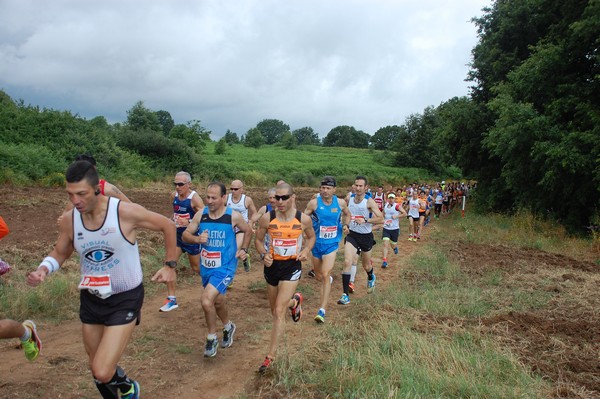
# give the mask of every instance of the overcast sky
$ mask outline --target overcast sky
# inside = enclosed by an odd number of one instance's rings
[[[477,41],[476,29],[470,19],[482,15],[482,8],[490,5],[492,1],[476,0],[238,0],[85,1],[81,0],[0,0],[0,88],[15,100],[42,107],[69,111],[89,119],[102,114],[112,123],[125,121],[128,110],[140,99],[150,110],[167,110],[178,124],[197,119],[218,139],[228,128],[241,135],[264,119],[280,119],[294,129],[310,125],[322,138],[337,125],[349,125],[371,134],[381,127],[403,123],[408,115],[421,112],[429,105],[435,106],[455,96],[467,95],[470,82],[465,82],[471,50]]]

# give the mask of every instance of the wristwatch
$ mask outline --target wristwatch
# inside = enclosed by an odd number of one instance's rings
[[[241,250],[242,250],[247,253],[248,253],[248,248],[241,248]]]
[[[265,260],[264,259],[266,255],[266,253],[261,253],[260,256],[261,260]]]
[[[165,261],[165,265],[171,268],[173,268],[173,269],[177,267],[177,262],[172,260],[170,261]]]

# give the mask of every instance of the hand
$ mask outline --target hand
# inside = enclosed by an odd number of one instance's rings
[[[28,273],[27,276],[27,284],[34,287],[38,286],[38,285],[44,281],[48,273],[47,274],[47,269],[44,267],[42,267],[37,270],[33,272]]]
[[[208,233],[208,229],[205,229],[198,237],[198,242],[199,244],[203,244],[208,242],[208,238],[209,234]]]
[[[296,259],[300,261],[304,261],[308,260],[307,250],[303,250],[298,254]]]
[[[248,253],[245,251],[241,249],[238,249],[236,253],[236,258],[238,258],[243,261],[248,257]]]
[[[158,270],[152,278],[151,281],[161,283],[165,283],[172,282],[176,280],[176,273],[175,269],[167,266],[163,266],[162,268]]]
[[[273,259],[271,253],[270,255],[270,252],[266,254],[265,255],[263,259],[263,264],[267,267],[271,267],[273,263]]]

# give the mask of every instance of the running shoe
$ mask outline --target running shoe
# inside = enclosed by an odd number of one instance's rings
[[[314,269],[312,269],[307,273],[309,277],[314,277],[312,278],[316,277],[316,275]]]
[[[387,261],[383,261],[382,266],[382,268],[386,268],[388,267],[388,263]]]
[[[204,353],[204,357],[212,357],[216,356],[217,352],[218,344],[218,340],[216,339],[207,339]]]
[[[320,309],[314,319],[317,323],[324,323],[325,321],[325,312],[324,312]]]
[[[374,273],[372,279],[367,281],[367,293],[371,293],[375,290],[376,276]]]
[[[416,237],[417,238],[413,241],[420,240],[420,235],[419,233]]]
[[[249,272],[251,270],[251,266],[249,256],[249,254],[246,259],[243,262],[243,264],[245,272]]]
[[[260,367],[259,366],[258,372],[262,374],[265,373],[271,369],[274,359],[270,356],[266,356],[265,359]]]
[[[393,252],[394,250],[394,254],[398,254],[398,247],[396,247],[398,246],[394,247]]]
[[[121,395],[121,399],[139,399],[140,395],[140,386],[138,382],[134,380],[131,389],[126,393]]]
[[[412,241],[413,235],[411,234],[409,234],[408,240],[411,241]]]
[[[161,312],[168,312],[170,311],[178,308],[178,305],[176,299],[171,299],[167,298],[165,301],[164,305],[158,310]]]
[[[221,343],[221,347],[226,348],[231,346],[233,342],[233,337],[236,331],[236,326],[232,321],[230,329],[223,329],[223,338]]]
[[[353,282],[350,282],[349,285],[349,293],[354,293],[355,291],[355,287]]]
[[[350,303],[350,299],[348,295],[344,293],[340,298],[337,303],[341,305],[346,305]]]
[[[36,326],[34,322],[30,320],[25,320],[22,324],[25,328],[30,330],[31,335],[29,340],[21,343],[23,349],[27,360],[31,361],[35,360],[38,356],[42,349],[42,342],[38,336]]]
[[[291,307],[290,306],[292,321],[297,322],[301,319],[302,315],[302,311],[301,304],[303,300],[302,294],[298,292],[294,294],[293,298],[296,302],[295,306]]]

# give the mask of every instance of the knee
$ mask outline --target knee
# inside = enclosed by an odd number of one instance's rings
[[[203,296],[201,299],[201,304],[204,311],[208,311],[212,309],[214,309],[215,305],[211,299],[211,298]]]
[[[110,382],[115,374],[116,368],[107,367],[106,365],[96,364],[92,363],[91,368],[93,377],[98,381],[104,384],[106,384]]]

